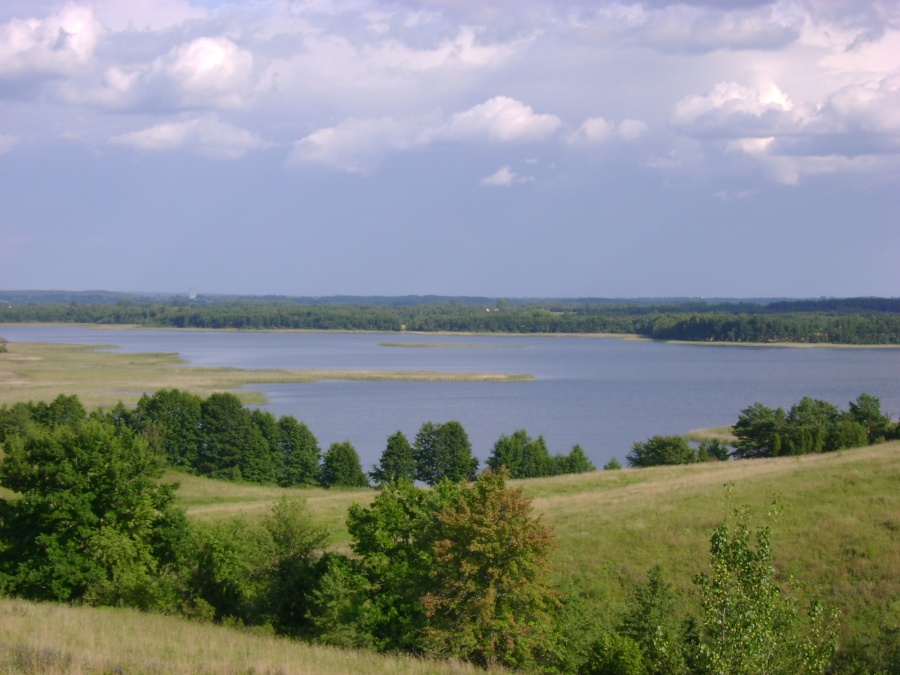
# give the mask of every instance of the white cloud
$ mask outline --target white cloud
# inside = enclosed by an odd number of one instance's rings
[[[584,121],[577,131],[569,136],[569,141],[573,143],[585,142],[586,143],[596,143],[606,141],[614,135],[616,130],[615,124],[601,117],[593,117]]]
[[[0,75],[30,75],[61,76],[71,74],[82,69],[91,62],[97,44],[106,31],[89,8],[70,5],[45,18],[13,19],[0,26]]]
[[[253,54],[225,36],[198,38],[176,46],[150,63],[107,67],[103,73],[100,86],[86,86],[82,81],[68,82],[60,89],[62,98],[69,103],[117,109],[145,109],[150,111],[189,109],[243,109],[251,106],[264,88]]]
[[[843,87],[828,98],[822,110],[822,114],[836,123],[844,130],[857,130],[869,133],[881,134],[900,135],[900,75],[893,75],[879,80],[863,82]]]
[[[390,116],[367,119],[349,118],[333,126],[319,129],[296,142],[286,164],[291,166],[307,163],[317,163],[353,173],[367,173],[379,165],[387,155],[438,142],[464,142],[486,140],[496,142],[514,142],[541,141],[553,133],[562,123],[555,115],[536,115],[531,108],[516,100],[500,96],[441,121],[423,117],[398,119]]]
[[[420,126],[414,121],[399,121],[389,117],[378,119],[348,119],[335,126],[317,130],[295,143],[287,161],[289,167],[307,163],[316,163],[353,173],[366,173],[374,168],[390,153],[405,150],[416,144]]]
[[[733,82],[719,82],[708,94],[687,96],[677,103],[671,116],[671,123],[678,130],[694,137],[729,138],[751,136],[769,136],[775,133],[793,132],[803,125],[803,111],[796,109],[791,100],[773,83],[763,90]]]
[[[557,116],[549,114],[536,114],[531,107],[515,99],[504,96],[498,96],[460,113],[454,114],[443,127],[435,132],[436,137],[451,140],[484,139],[493,142],[526,142],[543,140],[555,133],[563,123]]]
[[[647,125],[643,120],[630,119],[626,119],[618,124],[618,132],[621,137],[626,140],[634,140],[646,134],[648,129]]]
[[[203,106],[230,108],[247,107],[255,84],[254,57],[250,51],[243,49],[226,37],[202,37],[174,49],[165,56],[157,59],[153,65],[153,72],[162,74],[176,84],[180,93],[182,105],[186,107]]]
[[[617,124],[602,117],[593,117],[585,120],[579,128],[567,137],[568,142],[572,144],[591,144],[602,143],[614,138],[620,138],[628,141],[632,141],[646,134],[648,128],[646,123],[640,120],[626,119]]]
[[[161,152],[184,150],[212,159],[231,160],[239,159],[251,150],[267,147],[268,143],[257,135],[235,126],[221,121],[213,115],[177,122],[163,123],[142,130],[119,135],[110,139],[111,143],[130,146],[142,151]]]
[[[533,182],[534,178],[530,176],[522,176],[514,172],[509,165],[505,165],[492,174],[481,179],[480,184],[484,186],[506,187],[522,183]]]

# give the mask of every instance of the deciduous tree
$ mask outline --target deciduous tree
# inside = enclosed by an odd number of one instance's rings
[[[158,483],[163,471],[163,458],[150,451],[144,438],[99,420],[89,420],[77,425],[33,429],[27,436],[10,438],[5,446],[6,455],[0,467],[0,483],[19,497],[0,500],[0,568],[7,592],[32,599],[171,608],[175,601],[175,588],[185,548],[187,526],[183,514],[173,506],[175,485]]]

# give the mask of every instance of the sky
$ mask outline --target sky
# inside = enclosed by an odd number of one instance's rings
[[[391,0],[1,0],[0,5],[0,289],[142,291],[295,295],[445,295],[503,297],[741,297],[900,296],[900,0],[644,0]]]

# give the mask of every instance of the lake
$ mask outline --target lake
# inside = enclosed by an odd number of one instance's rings
[[[270,402],[262,407],[277,415],[290,414],[308,424],[324,450],[332,442],[350,440],[358,451],[366,471],[378,461],[388,436],[401,429],[411,441],[422,422],[457,420],[466,428],[477,456],[484,461],[498,437],[524,427],[533,436],[543,435],[553,453],[567,452],[578,442],[599,468],[615,455],[622,463],[633,442],[658,434],[682,434],[694,428],[734,424],[741,410],[757,401],[771,407],[791,405],[804,396],[824,399],[843,409],[863,391],[881,398],[883,410],[895,419],[900,411],[900,349],[797,348],[684,345],[593,337],[461,336],[357,333],[245,332],[95,329],[72,326],[34,326],[2,325],[0,335],[11,341],[114,345],[123,351],[177,353],[192,365],[242,368],[408,370],[530,374],[535,380],[497,383],[439,382],[326,382],[253,386],[267,395]],[[424,348],[381,346],[386,343],[455,345]]]

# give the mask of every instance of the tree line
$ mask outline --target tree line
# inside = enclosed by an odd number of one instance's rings
[[[782,407],[773,409],[759,402],[754,403],[740,412],[738,421],[730,428],[736,440],[729,444],[719,440],[701,442],[695,447],[682,436],[654,436],[644,441],[634,443],[626,458],[627,466],[635,468],[726,460],[730,458],[745,459],[800,455],[842,450],[900,438],[900,422],[894,422],[888,414],[882,413],[880,399],[863,392],[845,411],[826,401],[805,397],[785,411]],[[603,468],[619,468],[614,465]]]
[[[900,299],[860,298],[855,299],[759,303],[712,304],[699,301],[653,303],[576,301],[572,300],[476,303],[459,301],[407,302],[305,302],[276,299],[201,301],[138,299],[113,302],[23,302],[0,307],[0,322],[66,322],[108,324],[135,324],[148,327],[220,329],[273,329],[483,332],[572,334],[577,333],[605,333],[636,334],[655,339],[722,342],[871,344],[900,344]]]
[[[128,606],[243,626],[316,643],[463,660],[482,667],[501,666],[520,671],[555,673],[825,673],[834,660],[837,625],[834,615],[817,603],[802,612],[789,589],[777,587],[767,524],[753,531],[747,509],[730,509],[711,537],[708,570],[693,578],[699,600],[685,619],[676,612],[673,590],[658,567],[649,570],[647,582],[632,588],[626,611],[609,616],[605,626],[591,628],[582,621],[583,600],[567,596],[550,582],[551,554],[555,545],[552,529],[536,516],[520,488],[509,487],[507,468],[487,469],[469,481],[438,480],[430,490],[403,479],[385,483],[369,506],[353,505],[347,516],[352,556],[326,547],[328,532],[314,523],[302,501],[280,500],[262,520],[234,519],[212,524],[190,523],[174,502],[176,485],[161,482],[166,457],[152,447],[152,438],[109,415],[79,416],[72,399],[58,399],[47,406],[49,424],[35,424],[4,436],[0,484],[17,496],[0,500],[0,592],[17,597],[103,606]]]
[[[401,430],[389,437],[378,464],[367,474],[362,468],[359,455],[350,441],[332,443],[323,453],[310,427],[288,414],[278,417],[257,408],[250,410],[232,393],[215,393],[205,398],[177,389],[166,389],[142,396],[133,410],[119,404],[106,411],[95,411],[89,415],[76,395],[60,395],[50,402],[22,402],[0,408],[0,443],[13,436],[27,436],[33,427],[53,429],[84,421],[89,417],[108,420],[115,426],[145,437],[151,449],[161,455],[171,467],[201,476],[283,486],[364,487],[406,480],[434,485],[442,480],[474,480],[479,465],[464,427],[457,421],[423,423],[411,444]],[[525,430],[517,430],[510,436],[504,435],[496,442],[486,463],[492,468],[507,466],[514,479],[595,471],[595,467],[578,444],[568,454],[551,455],[543,436],[533,440]]]

